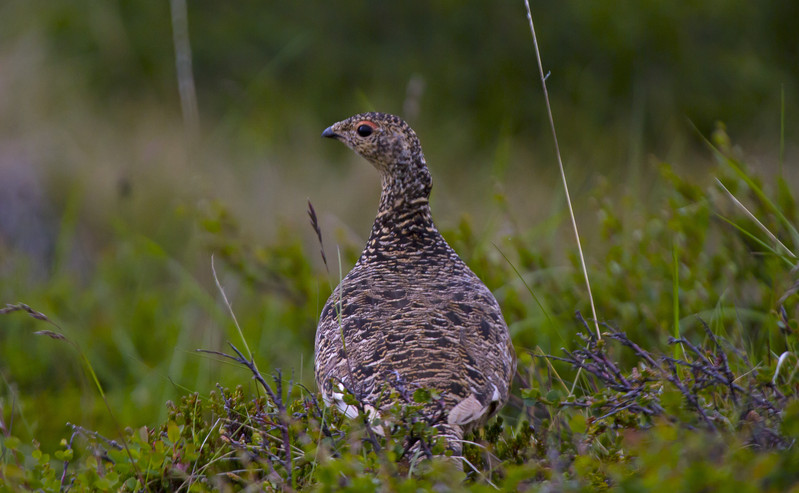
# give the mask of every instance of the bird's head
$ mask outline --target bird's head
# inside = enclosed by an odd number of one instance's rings
[[[356,115],[336,123],[325,129],[321,136],[339,140],[370,162],[384,175],[410,172],[412,167],[425,167],[424,159],[419,141],[414,131],[399,116],[373,112]]]

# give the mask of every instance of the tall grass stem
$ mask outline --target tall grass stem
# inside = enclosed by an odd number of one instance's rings
[[[188,16],[186,0],[170,0],[170,7],[171,20],[173,32],[173,41],[175,52],[175,61],[181,107],[186,133],[190,142],[194,142],[197,136],[199,128],[199,114],[192,65],[192,56],[189,35]]]
[[[778,162],[779,168],[779,177],[782,178],[783,176],[784,152],[785,144],[784,136],[785,138],[785,92],[784,83],[781,86],[780,115],[780,138]]]
[[[257,370],[257,365],[255,364],[254,359],[242,330],[238,322],[235,314],[217,275],[214,264],[214,258],[212,254],[211,259],[211,268],[215,283],[220,293],[233,321],[247,354],[247,358],[252,362],[254,367],[259,374],[261,372]]]
[[[557,159],[575,237],[582,269],[587,289],[593,317],[597,338],[601,339],[597,316],[588,274],[582,249],[577,225],[573,209],[560,151],[550,102],[544,72],[530,7],[529,0],[525,0],[525,4],[527,12],[527,17],[533,39],[535,52],[544,94],[547,112],[556,152]]]
[[[743,211],[767,236],[784,250],[787,254],[793,258],[797,256],[785,245],[751,212],[731,193],[717,177],[716,181],[721,188],[726,193],[733,203]]]

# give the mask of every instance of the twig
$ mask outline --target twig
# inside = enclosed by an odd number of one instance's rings
[[[253,375],[253,377],[264,389],[278,410],[278,427],[281,431],[282,437],[284,453],[283,465],[287,473],[287,480],[289,484],[294,485],[293,479],[291,446],[289,430],[288,416],[286,408],[282,398],[282,373],[278,369],[273,377],[276,385],[276,390],[269,385],[258,370],[253,360],[245,358],[244,355],[233,344],[228,343],[237,356],[233,356],[219,351],[197,349],[196,351],[221,356],[232,360],[247,367]]]
[[[69,462],[69,459],[65,459],[63,464],[61,480],[60,481],[60,490],[63,491],[65,490],[65,483],[66,481]],[[75,437],[78,433],[78,431],[73,429],[73,432],[67,445],[66,450],[72,450],[72,445]]]
[[[701,417],[713,431],[717,431],[715,426],[712,421],[707,415],[697,399],[696,395],[689,390],[678,377],[676,366],[674,362],[671,358],[663,358],[669,367],[671,373],[664,376],[678,389],[689,403],[694,406]]]

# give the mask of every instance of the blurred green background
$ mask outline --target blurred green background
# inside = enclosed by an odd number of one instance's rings
[[[365,241],[377,204],[380,183],[374,170],[343,147],[318,137],[326,126],[360,111],[375,110],[402,114],[420,135],[434,179],[433,208],[439,227],[500,298],[518,347],[556,351],[572,339],[567,333],[524,331],[542,319],[535,302],[520,295],[511,270],[491,270],[501,257],[493,246],[522,241],[530,258],[512,257],[523,267],[542,267],[553,278],[575,266],[562,245],[572,242],[523,2],[386,1],[292,2],[188,2],[188,24],[199,120],[196,129],[182,117],[173,34],[174,14],[169,2],[4,0],[0,5],[0,303],[25,302],[50,317],[87,356],[107,392],[112,409],[124,427],[153,423],[164,415],[164,402],[191,391],[207,393],[218,381],[230,386],[250,380],[246,371],[193,351],[198,348],[224,350],[226,341],[242,344],[211,276],[211,255],[249,344],[262,369],[280,368],[310,386],[316,317],[339,273],[324,270],[306,213],[309,198],[318,213],[332,270],[349,269]],[[702,2],[531,2],[559,138],[578,217],[585,232],[589,268],[602,250],[598,199],[617,205],[622,219],[656,206],[665,191],[656,166],[664,159],[702,183],[711,182],[711,158],[702,141],[720,120],[759,173],[781,173],[795,186],[797,91],[799,80],[799,2],[725,0]],[[19,438],[37,437],[47,446],[67,434],[67,421],[113,435],[113,427],[72,346],[32,334],[50,327],[17,313],[0,317],[0,418]],[[588,307],[577,283],[573,299],[543,301],[560,320]],[[623,322],[638,323],[647,316],[634,310]]]

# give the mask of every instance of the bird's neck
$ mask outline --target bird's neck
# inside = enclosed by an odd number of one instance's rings
[[[443,241],[433,222],[429,204],[429,197],[431,185],[428,173],[420,179],[407,180],[403,181],[384,175],[380,205],[364,255],[368,257],[372,255],[381,256],[408,253],[435,246],[438,242]]]
[[[402,175],[398,177],[386,174],[382,176],[382,189],[378,215],[391,216],[410,210],[425,209],[429,212],[428,202],[431,188],[431,181],[428,173],[424,173],[423,177],[412,178],[407,175]]]

